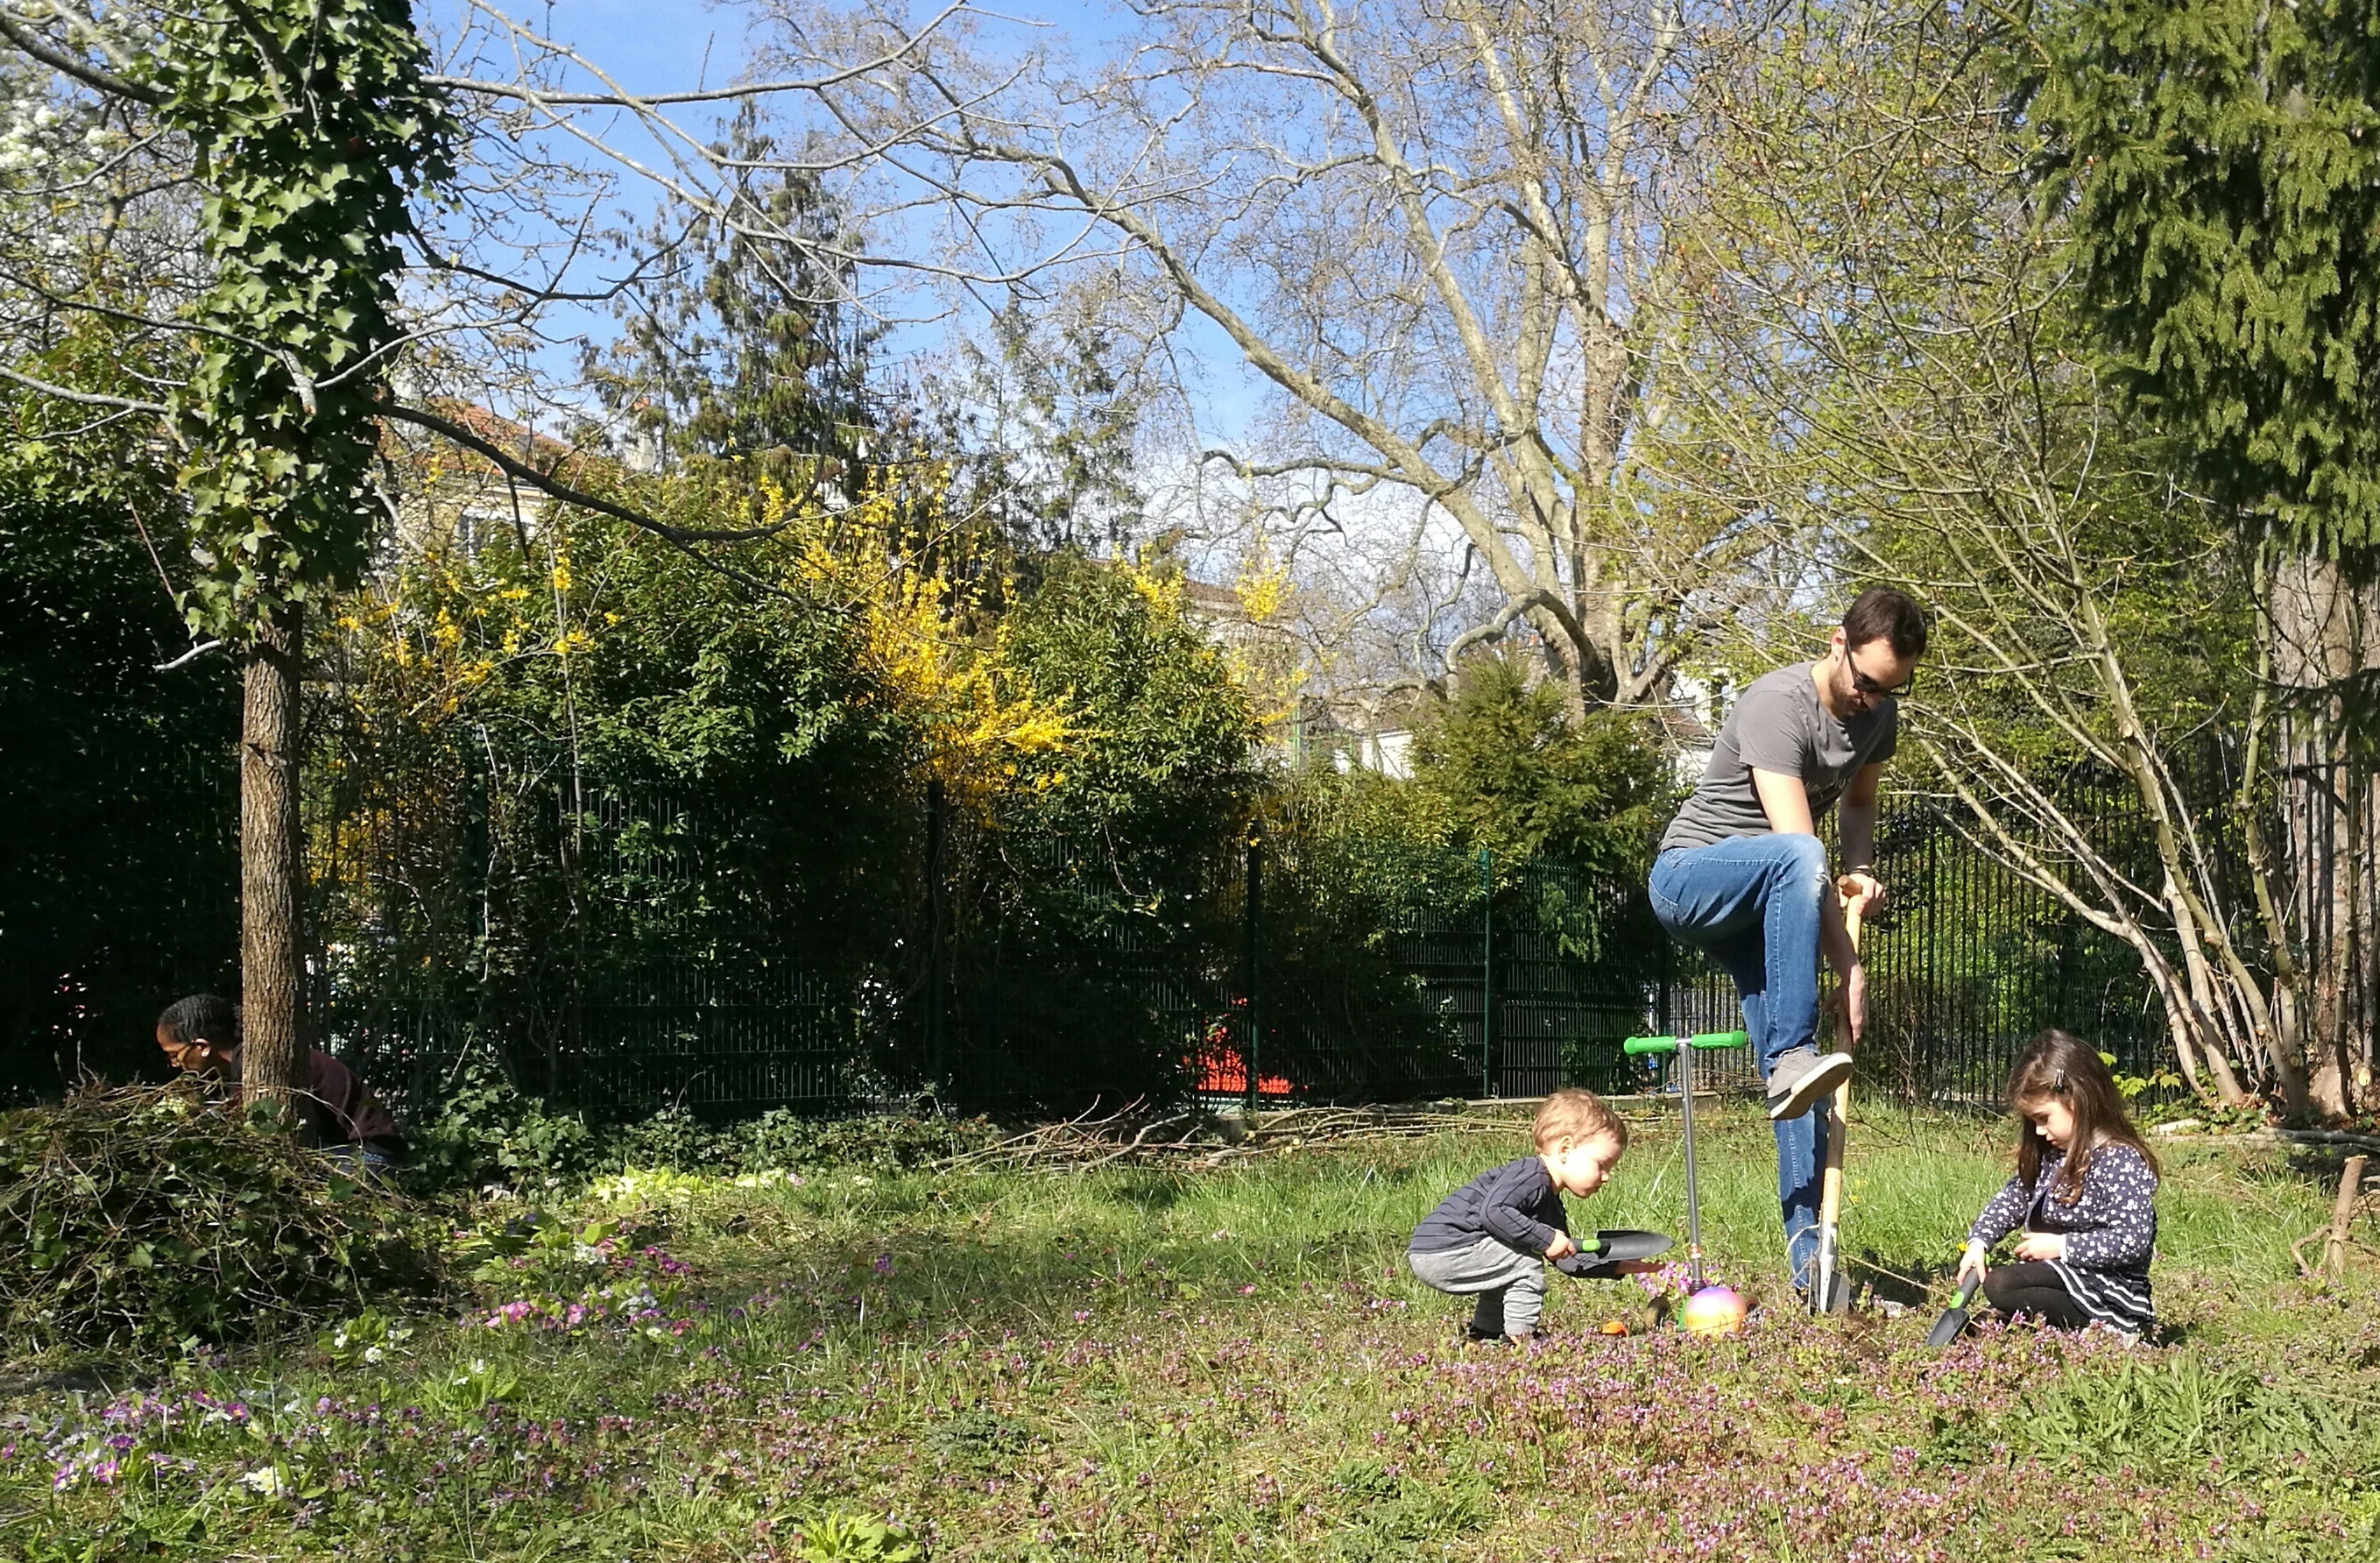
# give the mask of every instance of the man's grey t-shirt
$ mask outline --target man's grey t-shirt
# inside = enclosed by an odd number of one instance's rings
[[[1819,701],[1810,661],[1776,669],[1751,683],[1725,722],[1702,780],[1665,833],[1660,849],[1704,847],[1736,836],[1767,834],[1772,831],[1750,774],[1754,768],[1801,777],[1808,793],[1814,822],[1834,805],[1847,783],[1863,765],[1889,760],[1897,747],[1897,702],[1888,696],[1848,720],[1837,719]]]

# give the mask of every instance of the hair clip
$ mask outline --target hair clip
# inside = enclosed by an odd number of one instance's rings
[[[2053,1093],[2063,1094],[2068,1093],[2069,1088],[2066,1072],[2061,1067],[2054,1070],[2052,1088]]]

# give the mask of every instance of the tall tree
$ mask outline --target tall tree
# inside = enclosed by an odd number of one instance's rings
[[[278,1099],[298,1084],[302,1016],[300,929],[305,885],[298,800],[298,700],[306,602],[360,563],[370,527],[366,481],[395,324],[392,308],[411,189],[448,175],[455,127],[441,100],[421,83],[428,57],[402,0],[219,0],[166,15],[155,53],[139,66],[158,96],[158,120],[189,139],[201,188],[200,234],[215,276],[191,318],[202,343],[192,373],[171,398],[169,422],[186,452],[182,471],[196,570],[187,602],[192,621],[238,647],[245,665],[241,752],[243,1084],[251,1101]]]
[[[2069,0],[2043,7],[2031,39],[2029,114],[2042,133],[2046,197],[2069,226],[2083,299],[2117,353],[2116,374],[2139,408],[2177,435],[2195,483],[2299,552],[2331,559],[2367,576],[2380,564],[2380,426],[2370,415],[2380,375],[2380,13],[2362,0],[2313,0],[2278,7],[2254,0]]]
[[[2231,778],[2181,762],[2209,727],[2246,726],[2256,651],[2240,574],[2227,556],[2219,516],[2169,483],[2163,441],[2124,420],[2098,373],[2060,226],[2037,224],[2019,178],[2036,145],[1988,65],[2000,37],[1995,20],[1895,0],[1805,12],[1787,43],[1733,82],[1718,183],[1692,235],[1705,302],[1692,352],[1698,390],[1665,439],[1670,459],[1727,503],[1806,516],[1842,574],[1900,585],[1921,597],[1934,621],[1933,649],[1905,713],[1912,770],[1961,804],[1972,838],[2139,959],[2162,1004],[2179,1068],[2204,1094],[2234,1105],[2259,1089],[2299,1102],[2306,1083],[2292,987],[2264,964],[2274,937],[2269,864],[2253,863],[2258,896],[2240,895]]]
[[[641,263],[616,302],[623,331],[606,353],[589,353],[590,378],[610,408],[673,457],[753,461],[780,468],[796,458],[847,458],[865,441],[867,356],[876,331],[852,309],[852,269],[834,256],[844,215],[814,171],[784,165],[753,103],[746,102],[713,151],[728,174],[718,196],[698,201],[675,195],[631,245]]]
[[[402,0],[208,0],[194,6],[29,21],[0,13],[0,31],[19,49],[101,99],[103,119],[142,117],[124,164],[165,144],[199,199],[188,214],[196,243],[191,287],[177,298],[140,279],[132,302],[176,311],[166,323],[118,303],[121,269],[96,263],[83,276],[93,297],[63,298],[17,266],[8,280],[67,318],[178,330],[192,346],[162,406],[108,392],[78,392],[10,372],[19,385],[69,400],[160,415],[176,449],[192,569],[184,576],[183,606],[193,626],[234,647],[244,664],[241,766],[242,978],[247,1012],[243,1081],[254,1100],[279,1101],[296,1085],[300,1043],[299,919],[304,887],[296,778],[298,690],[305,603],[362,559],[369,527],[365,485],[394,324],[395,283],[411,190],[449,173],[454,124],[424,80],[427,57]],[[66,30],[63,47],[40,30],[55,20]]]
[[[1161,337],[1185,323],[1226,343],[1276,394],[1278,437],[1206,455],[1211,475],[1236,484],[1281,561],[1318,535],[1387,513],[1424,516],[1452,553],[1475,556],[1500,593],[1494,627],[1526,621],[1572,708],[1663,699],[1676,659],[1730,612],[1737,568],[1774,535],[1758,516],[1676,506],[1633,450],[1680,304],[1668,262],[1661,198],[1694,158],[1693,80],[1735,35],[1726,19],[1698,31],[1674,0],[1428,5],[1402,0],[1161,0],[1135,7],[1145,28],[1108,67],[1081,70],[1046,57],[991,63],[935,39],[824,93],[856,146],[900,144],[899,165],[951,213],[953,252],[1037,258],[1050,242],[1124,267]],[[879,52],[788,14],[784,49],[807,69],[820,55]]]
[[[2297,871],[2289,936],[2275,952],[2284,971],[2310,967],[2319,1105],[2337,1113],[2372,1087],[2380,986],[2380,885],[2367,865],[2380,803],[2373,765],[2380,707],[2380,424],[2371,414],[2380,382],[2380,12],[2363,0],[2310,0],[2279,7],[2252,0],[2055,0],[2036,12],[2020,73],[2028,111],[2043,137],[2042,197],[2069,232],[2082,297],[2131,406],[2172,436],[2178,469],[2195,488],[2229,507],[2262,546],[2269,647],[2263,674],[2278,694],[2284,815]]]

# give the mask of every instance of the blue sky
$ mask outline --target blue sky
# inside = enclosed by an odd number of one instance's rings
[[[705,75],[705,55],[709,54],[708,81],[715,86],[737,73],[745,54],[745,18],[739,9],[674,0],[561,0],[550,12],[552,35],[577,47],[612,71],[632,91],[686,90]],[[522,9],[515,14],[533,18],[537,13]]]
[[[545,10],[513,0],[511,14],[596,62],[630,92],[657,92],[719,85],[743,73],[748,55],[750,11],[743,6],[688,0],[559,0]],[[1191,389],[1203,425],[1213,435],[1234,443],[1246,429],[1262,400],[1258,384],[1221,333],[1193,318],[1175,345],[1178,355],[1197,385]],[[1063,42],[1093,49],[1123,34],[1135,19],[1118,6],[1030,0],[986,0],[986,11],[1024,23],[1043,23]],[[888,345],[898,354],[931,354],[956,323],[899,331]],[[434,32],[451,33],[461,8],[452,0],[420,0],[422,20]],[[639,210],[652,202],[653,191],[630,178],[620,188],[618,206]],[[610,333],[609,316],[597,314],[573,325],[601,337]],[[938,13],[941,0],[914,0],[913,15],[920,22]],[[620,144],[641,152],[650,147],[638,131],[624,128]],[[1013,31],[1021,43],[1038,30],[1021,26]],[[698,130],[701,120],[689,114],[679,122]],[[1000,23],[987,22],[987,32],[996,38]],[[558,373],[570,368],[557,357]]]

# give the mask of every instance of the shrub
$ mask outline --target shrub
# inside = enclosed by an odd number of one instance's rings
[[[210,1104],[192,1082],[169,1086],[81,1091],[60,1105],[0,1115],[0,1324],[18,1345],[95,1347],[237,1341],[330,1313],[350,1312],[367,1295],[425,1282],[431,1268],[425,1249],[412,1241],[412,1217],[406,1202],[378,1184],[353,1179],[285,1134]]]
[[[810,1117],[779,1107],[755,1117],[717,1125],[706,1124],[682,1106],[673,1106],[637,1122],[614,1129],[603,1137],[601,1161],[612,1166],[663,1167],[681,1172],[727,1174],[833,1166],[888,1172],[916,1167],[994,1142],[1000,1131],[987,1117],[951,1118],[927,1111],[872,1113],[832,1118]]]
[[[602,1162],[595,1133],[578,1115],[551,1111],[543,1100],[519,1093],[496,1064],[474,1058],[432,1112],[410,1127],[411,1179],[423,1190],[480,1187],[492,1183],[576,1183],[589,1176]]]
[[[412,1130],[413,1180],[422,1191],[498,1185],[577,1188],[604,1169],[662,1168],[691,1174],[735,1175],[773,1169],[844,1166],[886,1172],[914,1167],[994,1142],[1001,1131],[987,1117],[952,1118],[925,1109],[819,1119],[777,1107],[757,1117],[721,1123],[707,1122],[679,1105],[628,1123],[592,1126],[577,1115],[554,1112],[541,1099],[517,1093],[493,1065],[479,1065]]]
[[[880,1113],[829,1119],[805,1117],[779,1109],[742,1125],[739,1171],[757,1172],[773,1167],[844,1166],[888,1172],[921,1166],[948,1156],[983,1148],[1002,1138],[1000,1129],[988,1117],[953,1118],[928,1113]]]

